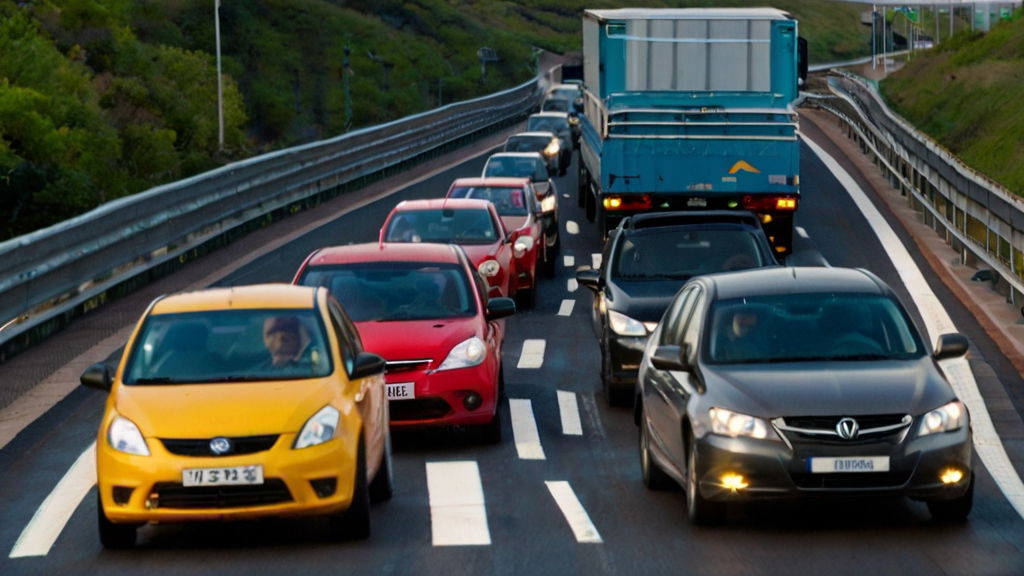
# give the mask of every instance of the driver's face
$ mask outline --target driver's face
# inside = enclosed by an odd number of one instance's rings
[[[757,315],[749,312],[741,312],[734,313],[733,320],[733,333],[737,336],[741,337],[746,335],[756,326],[758,319]]]

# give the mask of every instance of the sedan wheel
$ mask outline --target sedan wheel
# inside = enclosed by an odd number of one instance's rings
[[[660,490],[668,487],[670,479],[653,459],[650,453],[650,440],[649,423],[647,422],[645,414],[641,413],[639,428],[639,447],[642,478],[645,486],[651,490]]]
[[[117,524],[110,521],[105,515],[101,499],[97,491],[98,527],[101,544],[108,549],[123,549],[133,547],[136,541],[137,525],[133,524]]]
[[[691,446],[688,459],[687,474],[686,498],[688,511],[688,518],[692,524],[700,526],[712,525],[721,522],[725,513],[725,507],[723,503],[709,501],[700,494],[698,475],[699,462],[696,447]]]
[[[391,499],[393,495],[392,443],[390,429],[385,432],[385,439],[384,452],[381,458],[381,463],[377,473],[369,487],[369,493],[371,502],[376,503],[386,501]]]
[[[370,534],[370,500],[367,476],[367,467],[364,440],[360,437],[355,475],[355,486],[353,492],[352,501],[348,509],[330,517],[330,533],[333,538],[340,539],[367,539]]]

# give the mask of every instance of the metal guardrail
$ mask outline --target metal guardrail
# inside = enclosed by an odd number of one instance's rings
[[[474,100],[451,104],[438,109],[330,139],[259,156],[222,167],[203,174],[109,202],[85,214],[42,230],[0,243],[0,361],[105,300],[146,280],[154,271],[179,265],[205,246],[229,241],[246,229],[308,203],[315,203],[343,192],[345,186],[361,183],[490,129],[519,120],[537,107],[541,96],[541,76],[514,88]]]
[[[862,151],[872,157],[877,165],[885,171],[891,183],[899,189],[914,209],[922,213],[926,223],[944,237],[947,243],[959,253],[963,264],[988,268],[991,272],[977,277],[988,281],[1012,303],[1020,302],[1024,289],[1024,199],[962,163],[957,157],[889,110],[871,84],[855,74],[834,71],[828,80],[830,90],[855,110],[858,117],[853,118],[822,100],[816,100],[817,105],[830,111],[846,125],[848,135],[859,143]]]

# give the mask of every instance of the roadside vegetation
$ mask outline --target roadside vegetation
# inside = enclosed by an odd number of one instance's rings
[[[354,128],[376,124],[516,85],[534,76],[537,49],[560,53],[580,49],[580,15],[583,8],[701,6],[710,2],[614,0],[221,0],[220,27],[223,80],[223,147],[218,116],[214,13],[213,0],[30,0],[0,3],[0,204],[0,242],[70,218],[109,201],[267,151],[334,136]],[[835,62],[868,55],[869,29],[860,23],[860,14],[871,5],[823,0],[714,2],[718,5],[770,5],[794,12],[809,43],[812,63]],[[491,47],[498,58],[481,66],[478,49]]]
[[[891,108],[970,166],[1019,195],[1024,194],[1024,110],[1019,99],[1024,90],[1024,20],[1018,10],[1010,20],[999,22],[987,33],[967,31],[959,34],[927,51],[918,52],[895,72],[880,82],[880,90]]]

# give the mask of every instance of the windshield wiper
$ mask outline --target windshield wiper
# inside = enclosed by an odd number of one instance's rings
[[[161,384],[170,383],[174,381],[169,377],[154,377],[150,378],[139,378],[134,380],[133,384],[149,385],[150,384]]]

